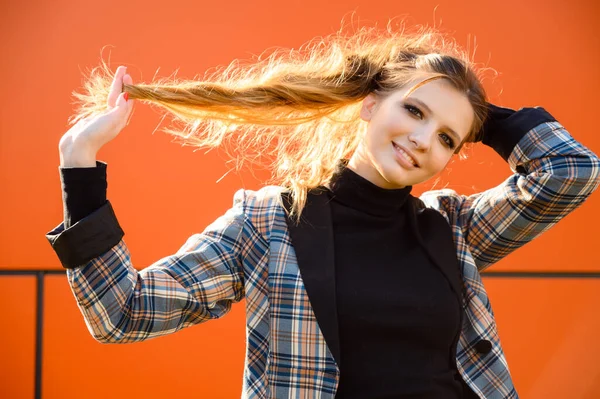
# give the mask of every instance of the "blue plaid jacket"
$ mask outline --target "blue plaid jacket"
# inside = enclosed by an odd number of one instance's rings
[[[285,212],[290,203],[285,190],[275,185],[257,191],[239,190],[235,195],[232,208],[203,231],[189,238],[179,251],[140,271],[135,270],[110,203],[67,229],[61,224],[47,235],[67,270],[68,279],[91,334],[99,341],[109,343],[140,341],[166,334],[225,315],[234,303],[245,298],[247,342],[242,398],[334,398],[339,378],[337,328],[333,297],[333,235],[328,204],[318,190],[310,192],[301,224],[292,223]],[[444,233],[453,238],[446,248],[428,249],[433,260],[442,265],[441,257],[451,255],[463,278],[452,283],[462,294],[463,309],[462,328],[456,349],[456,364],[463,379],[479,397],[488,399],[517,398],[498,334],[491,306],[479,272],[544,232],[581,204],[599,184],[600,161],[591,151],[573,139],[559,123],[551,121],[539,124],[521,135],[506,158],[514,174],[497,187],[481,193],[464,197],[449,189],[428,192],[410,201],[414,221],[423,234],[433,234],[425,226],[442,217],[448,229]]]

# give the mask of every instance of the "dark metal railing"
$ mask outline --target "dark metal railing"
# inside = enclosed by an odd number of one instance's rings
[[[61,274],[65,274],[65,270],[50,270],[39,269],[35,270],[0,270],[0,277],[13,276],[36,276],[36,304],[35,327],[35,354],[34,395],[35,399],[41,399],[42,381],[43,326],[44,296],[44,278],[46,274],[56,275]]]

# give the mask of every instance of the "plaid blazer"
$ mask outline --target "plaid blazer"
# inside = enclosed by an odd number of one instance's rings
[[[329,205],[317,189],[310,192],[301,223],[289,221],[284,207],[289,207],[289,196],[281,187],[269,186],[257,191],[239,190],[234,196],[233,207],[201,233],[191,236],[179,251],[140,271],[134,269],[110,202],[66,230],[62,224],[46,235],[68,269],[68,279],[91,334],[99,341],[109,343],[138,341],[174,332],[185,327],[221,317],[228,312],[233,304],[245,298],[247,342],[242,398],[334,398],[339,378],[339,346],[337,331],[333,261],[333,235]],[[599,184],[600,161],[591,151],[573,139],[558,122],[544,122],[523,133],[508,156],[508,162],[514,174],[497,187],[474,195],[462,196],[449,189],[428,192],[407,202],[420,235],[439,234],[441,241],[451,243],[426,249],[435,264],[450,264],[441,257],[449,256],[461,271],[462,281],[450,281],[457,292],[461,292],[463,308],[462,327],[456,348],[456,364],[463,379],[479,397],[488,399],[517,398],[498,334],[491,306],[479,272],[539,235],[581,204]],[[435,233],[426,227],[442,218],[448,230]]]

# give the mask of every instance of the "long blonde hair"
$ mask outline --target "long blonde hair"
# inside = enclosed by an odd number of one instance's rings
[[[129,97],[156,105],[172,114],[174,127],[163,129],[185,144],[205,148],[221,148],[235,165],[237,171],[245,164],[266,166],[271,172],[270,184],[276,184],[290,190],[293,200],[292,215],[299,219],[310,189],[328,184],[339,161],[352,155],[363,136],[366,125],[359,117],[360,102],[370,93],[384,96],[404,86],[429,77],[445,79],[468,98],[475,112],[475,120],[466,141],[476,141],[487,112],[485,93],[474,64],[452,39],[432,28],[418,28],[411,33],[404,29],[390,29],[365,28],[346,33],[342,30],[328,37],[315,39],[296,50],[278,49],[248,62],[234,61],[227,67],[216,70],[201,80],[186,81],[169,78],[146,84],[124,85]],[[104,110],[113,73],[103,61],[101,65],[91,71],[85,82],[83,93],[75,93],[80,105],[71,122]]]

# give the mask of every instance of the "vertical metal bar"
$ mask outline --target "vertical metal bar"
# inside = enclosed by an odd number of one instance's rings
[[[36,274],[36,279],[37,287],[36,292],[37,296],[36,301],[36,322],[35,345],[35,399],[41,399],[42,391],[42,361],[43,327],[44,284],[45,272],[39,270]]]

